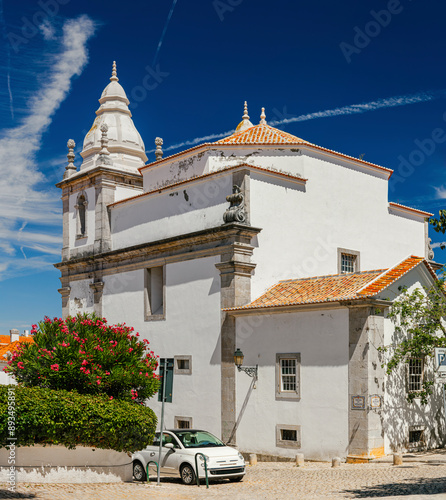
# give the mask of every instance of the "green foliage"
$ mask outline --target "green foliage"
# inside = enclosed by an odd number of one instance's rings
[[[403,363],[409,363],[409,358],[433,358],[435,347],[446,347],[446,332],[444,318],[446,314],[446,298],[444,290],[444,280],[439,280],[429,289],[422,290],[418,288],[410,293],[404,288],[399,300],[394,301],[389,314],[395,326],[395,334],[403,339],[399,344],[380,348],[381,351],[390,353],[390,359],[387,363],[386,369],[388,375]],[[421,398],[422,404],[426,404],[432,392],[433,382],[424,378],[422,386],[422,391],[408,393],[407,399],[410,403],[416,398]]]
[[[446,231],[446,210],[440,210],[439,213],[439,218],[430,218],[429,222],[433,227],[435,231],[444,234]],[[441,245],[441,248],[444,249],[446,245]]]
[[[8,429],[8,388],[14,388],[15,406],[14,436],[18,439],[13,443],[17,446],[27,446],[35,444],[60,444],[72,449],[77,445],[82,445],[119,451],[133,452],[144,448],[153,442],[157,419],[153,411],[145,406],[125,401],[111,400],[105,395],[81,395],[75,392],[59,391],[35,387],[31,388],[20,386],[0,386],[0,447],[7,445]]]
[[[133,328],[122,325],[108,325],[106,320],[98,318],[94,315],[85,314],[67,318],[65,322],[59,318],[51,319],[47,317],[38,325],[33,325],[32,331],[34,343],[22,343],[12,356],[5,371],[12,374],[18,382],[27,387],[38,387],[59,390],[74,390],[81,394],[105,394],[111,399],[127,400],[142,403],[157,391],[159,382],[158,377],[154,372],[158,364],[156,356],[148,349],[148,340],[138,341],[139,334],[132,335]]]

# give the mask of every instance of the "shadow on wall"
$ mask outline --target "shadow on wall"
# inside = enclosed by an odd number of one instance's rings
[[[385,385],[385,392],[384,411],[381,415],[382,428],[389,441],[391,450],[395,452],[403,450],[413,451],[444,446],[446,441],[444,433],[444,413],[442,401],[442,389],[440,384],[434,385],[430,403],[423,406],[417,398],[411,404],[407,400],[407,385],[406,381],[407,365],[403,363],[387,378]],[[411,427],[415,429],[424,429],[422,441],[417,444],[413,443],[413,447],[409,446],[409,431]],[[428,380],[432,380],[434,375],[432,365],[426,367],[425,374]]]

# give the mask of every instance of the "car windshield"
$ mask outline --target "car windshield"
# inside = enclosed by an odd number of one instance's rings
[[[181,442],[184,447],[187,448],[214,447],[225,446],[218,438],[208,432],[204,431],[189,431],[186,430],[182,431],[174,431],[175,434]]]

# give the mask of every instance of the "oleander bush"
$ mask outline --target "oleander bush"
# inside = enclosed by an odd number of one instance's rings
[[[65,321],[60,318],[51,319],[47,317],[38,325],[32,325],[33,342],[21,343],[13,353],[4,371],[12,375],[18,383],[28,387],[36,387],[60,390],[76,391],[80,394],[106,395],[111,399],[127,400],[142,404],[147,399],[153,396],[158,389],[159,381],[155,371],[158,365],[157,357],[149,348],[149,342],[145,339],[141,341],[138,333],[134,334],[133,329],[124,324],[108,325],[106,319],[96,317],[93,313],[68,317]]]
[[[157,419],[154,413],[151,409],[133,401],[111,400],[107,394],[79,394],[75,391],[55,390],[46,388],[17,386],[0,386],[0,448],[13,443],[17,446],[29,446],[34,444],[63,445],[69,448],[74,448],[78,445],[129,452],[142,449],[153,442]],[[6,440],[15,436],[16,441]]]

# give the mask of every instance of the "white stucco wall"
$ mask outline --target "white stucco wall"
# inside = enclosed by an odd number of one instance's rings
[[[444,446],[445,425],[441,383],[438,378],[433,377],[432,360],[425,365],[425,375],[428,380],[436,380],[433,389],[433,394],[429,399],[429,404],[422,405],[419,398],[415,399],[413,403],[408,403],[406,397],[406,367],[404,363],[394,370],[391,375],[387,376],[385,381],[386,391],[384,403],[383,426],[385,434],[385,453],[391,453],[400,448],[404,449],[409,437],[409,427],[414,426],[424,426],[426,443],[430,448]],[[407,287],[410,294],[417,288],[430,287],[431,282],[425,269],[422,265],[409,272],[383,293],[379,297],[397,300],[401,293],[398,289],[399,286]],[[401,341],[401,337],[394,332],[394,322],[386,316],[385,325],[384,345],[388,346]],[[386,356],[386,360],[390,359],[391,351]]]
[[[252,393],[237,433],[237,443],[241,451],[288,457],[295,457],[296,453],[304,453],[306,458],[327,460],[335,456],[346,456],[348,443],[348,309],[335,309],[331,310],[242,317],[237,318],[237,345],[245,354],[244,366],[259,365],[258,370],[259,377],[256,388]],[[276,353],[301,353],[301,400],[287,401],[276,400]],[[299,449],[276,447],[276,424],[301,426],[302,447]],[[251,380],[245,373],[237,373],[237,412],[239,414]]]
[[[70,315],[75,315],[79,313],[89,313],[93,312],[94,308],[94,303],[93,292],[89,285],[94,281],[91,279],[85,279],[83,280],[71,281],[70,283],[69,312]]]
[[[282,182],[275,182],[261,173],[251,173],[251,224],[263,228],[257,239],[253,260],[257,265],[252,284],[252,297],[256,298],[268,287],[282,279],[305,277],[337,273],[337,247],[360,252],[360,270],[368,270],[392,267],[411,254],[424,257],[425,248],[424,231],[424,222],[389,214],[387,198],[387,180],[351,169],[331,164],[316,158],[304,157],[305,175],[308,180],[304,191]]]
[[[219,273],[215,266],[219,260],[216,256],[198,259],[166,264],[165,319],[157,321],[144,321],[144,269],[104,277],[103,304],[103,314],[110,323],[125,322],[150,341],[150,348],[161,357],[173,357],[177,355],[192,355],[192,375],[175,374],[173,386],[173,402],[165,404],[165,424],[167,428],[174,427],[174,416],[193,417],[193,426],[205,428],[219,436],[221,432],[220,424],[220,308]],[[160,419],[161,409],[156,396],[147,403]]]
[[[132,186],[133,187],[128,186],[124,186],[118,185],[115,190],[115,200],[113,201],[119,201],[130,197],[135,196],[143,192],[143,189],[138,187]]]
[[[87,236],[84,238],[76,239],[77,231],[77,210],[75,207],[80,192],[76,192],[70,195],[69,204],[69,244],[71,248],[75,248],[84,247],[88,245],[92,245],[94,243],[95,235],[95,188],[91,187],[84,190],[88,203],[86,214],[86,230]]]
[[[16,385],[17,383],[13,377],[3,371],[3,370],[7,365],[8,364],[4,362],[0,362],[0,385],[12,385],[10,384]]]
[[[226,196],[232,192],[232,173],[226,173],[225,175],[209,179],[205,182],[198,182],[173,190],[167,190],[139,198],[133,201],[114,206],[111,211],[111,223],[113,250],[133,245],[145,243],[218,226],[223,223],[223,214],[228,206]]]

